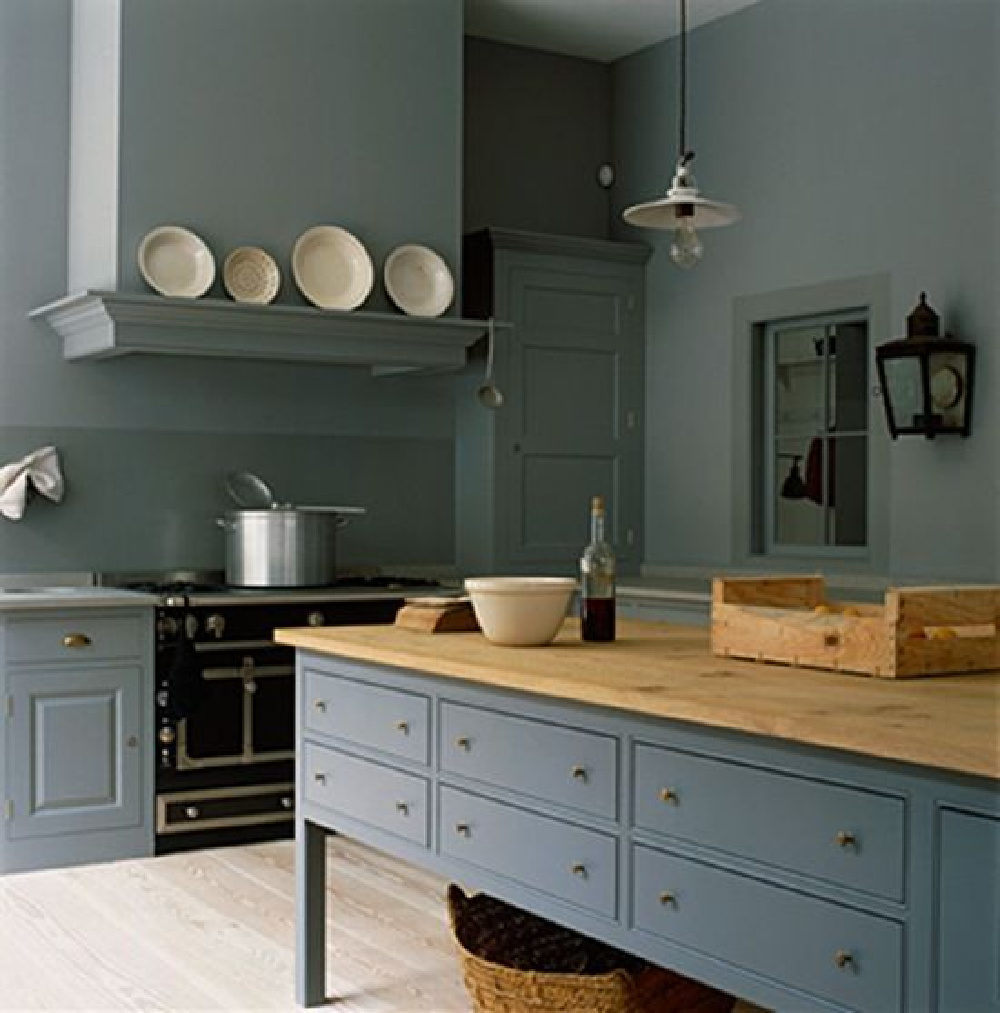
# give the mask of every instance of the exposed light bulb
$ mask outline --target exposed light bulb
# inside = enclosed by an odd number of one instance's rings
[[[703,252],[703,245],[693,225],[687,220],[681,220],[676,227],[670,250],[670,257],[677,266],[687,269],[696,265],[701,259]]]

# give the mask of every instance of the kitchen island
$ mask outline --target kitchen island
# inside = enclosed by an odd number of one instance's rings
[[[299,766],[297,790],[299,1001],[310,1005],[324,1000],[324,835],[335,830],[763,1005],[788,1010],[954,1011],[999,1009],[997,891],[1000,850],[1000,674],[988,673],[897,682],[713,658],[705,629],[625,621],[613,645],[582,644],[576,622],[569,619],[553,646],[536,649],[501,648],[474,634],[431,635],[388,627],[278,630],[277,640],[297,647]]]

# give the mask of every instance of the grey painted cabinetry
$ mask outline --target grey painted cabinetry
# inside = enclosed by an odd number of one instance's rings
[[[456,558],[461,572],[571,572],[588,535],[589,501],[594,494],[606,496],[611,537],[623,572],[636,571],[641,557],[643,447],[644,266],[650,250],[641,244],[539,235],[491,228],[465,237],[463,312],[510,325],[496,328],[495,378],[506,400],[499,410],[483,408],[475,396],[485,368],[481,357],[464,374],[458,391],[456,433]]]
[[[298,786],[300,1000],[312,1004],[323,998],[323,831],[336,830],[770,1008],[798,1013],[998,1013],[1000,815],[995,782],[663,719],[653,718],[299,651],[300,731],[305,758]]]
[[[4,806],[0,852],[0,873],[151,854],[152,850],[151,689],[152,609],[66,609],[0,613],[3,665],[0,675],[4,700],[3,745],[0,769]]]

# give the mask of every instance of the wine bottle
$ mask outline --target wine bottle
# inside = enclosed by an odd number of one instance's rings
[[[590,542],[585,548],[580,560],[581,582],[581,632],[583,641],[609,642],[615,640],[615,558],[612,548],[605,540],[605,511],[603,498],[595,495],[591,502],[591,521]]]

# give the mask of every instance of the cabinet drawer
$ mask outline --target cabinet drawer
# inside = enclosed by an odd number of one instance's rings
[[[902,1009],[902,927],[893,921],[846,908],[692,860],[642,846],[634,846],[633,913],[635,928],[770,978],[782,984],[857,1011],[896,1013]]]
[[[525,719],[474,707],[444,702],[441,709],[440,752],[442,770],[472,778],[609,819],[618,818],[618,740],[611,736],[532,719]]]
[[[97,660],[112,660],[141,657],[145,649],[144,637],[149,635],[147,625],[136,615],[94,615],[82,610],[73,613],[35,618],[12,618],[7,621],[6,659],[9,663],[52,662],[68,662],[75,663]]]
[[[441,787],[439,799],[439,847],[443,855],[463,861],[610,918],[617,917],[617,841],[615,837],[452,788]]]
[[[307,670],[305,674],[304,724],[307,729],[351,743],[378,750],[393,756],[424,764],[429,762],[429,733],[430,701],[426,696],[379,686],[314,670]]]
[[[157,834],[185,833],[192,831],[287,822],[294,818],[294,784],[273,784],[264,786],[231,787],[159,794],[157,798]]]
[[[903,900],[905,807],[902,799],[659,747],[640,744],[635,745],[635,826],[725,851],[834,884],[898,901]]]
[[[429,783],[425,778],[342,753],[336,750],[308,743],[305,747],[303,779],[304,793],[307,799],[350,818],[426,847],[429,842]]]

